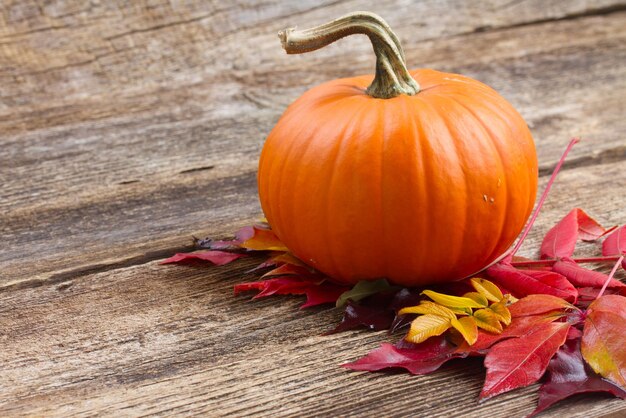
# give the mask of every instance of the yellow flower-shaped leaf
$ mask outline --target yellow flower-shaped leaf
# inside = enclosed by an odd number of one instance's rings
[[[473,316],[476,321],[477,326],[484,330],[492,333],[499,334],[502,332],[503,328],[497,316],[492,310],[488,309],[480,309],[474,312]]]
[[[483,307],[487,307],[489,304],[489,302],[485,296],[477,292],[467,292],[462,296],[472,299]]]
[[[498,287],[493,283],[485,279],[475,277],[470,280],[470,281],[475,290],[482,295],[488,300],[492,302],[498,302],[502,300],[504,296]]]
[[[420,305],[409,307],[404,308],[399,311],[397,315],[412,314],[429,314],[438,315],[447,318],[451,319],[456,318],[455,313],[450,309],[444,306],[428,301],[422,301]]]
[[[478,336],[477,323],[473,317],[469,316],[470,317],[463,317],[459,319],[455,319],[451,321],[451,325],[458,331],[469,345],[475,344]]]
[[[482,308],[483,306],[472,299],[465,297],[452,296],[443,294],[429,290],[425,290],[421,293],[426,295],[434,301],[439,304],[451,308],[464,309],[471,308]]]
[[[410,342],[415,343],[420,343],[432,336],[439,336],[451,327],[451,319],[438,315],[426,314],[418,317],[411,323],[410,329],[405,339]]]

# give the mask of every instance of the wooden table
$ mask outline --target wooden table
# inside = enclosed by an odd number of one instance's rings
[[[428,376],[350,372],[337,365],[356,359],[389,338],[384,333],[352,332],[320,337],[341,317],[338,309],[297,310],[302,298],[265,299],[250,304],[245,296],[233,297],[232,286],[250,277],[245,274],[255,259],[213,269],[160,266],[157,261],[178,251],[191,250],[191,235],[221,237],[261,216],[256,193],[256,164],[264,139],[287,105],[310,87],[329,79],[373,72],[374,60],[368,40],[356,36],[311,54],[287,57],[275,34],[286,26],[318,24],[350,11],[368,9],[385,17],[403,42],[409,67],[423,66],[472,76],[496,88],[521,112],[533,130],[539,154],[541,187],[571,136],[585,139],[574,149],[523,251],[532,256],[543,233],[570,209],[579,205],[605,224],[626,224],[626,4],[620,1],[377,1],[375,6],[363,1],[139,1],[127,2],[3,0],[0,9],[0,415],[189,415],[466,416],[517,417],[530,413],[536,402],[536,386],[515,391],[478,405],[476,401],[484,374],[479,360],[461,363]],[[545,416],[625,416],[626,403],[600,394],[573,398],[550,410]]]

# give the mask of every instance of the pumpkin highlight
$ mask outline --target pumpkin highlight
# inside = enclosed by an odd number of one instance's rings
[[[485,268],[507,250],[521,231],[533,207],[537,188],[537,160],[532,136],[524,120],[510,104],[491,88],[471,78],[424,69],[407,72],[399,43],[382,19],[370,13],[356,13],[310,30],[280,32],[287,52],[297,53],[319,48],[348,34],[363,33],[371,37],[377,57],[376,75],[334,80],[311,89],[290,105],[266,140],[259,163],[258,182],[260,200],[265,215],[276,234],[295,256],[339,282],[350,283],[384,277],[397,284],[415,286],[462,279]]]

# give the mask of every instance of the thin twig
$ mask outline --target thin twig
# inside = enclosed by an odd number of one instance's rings
[[[521,237],[509,255],[511,257],[518,251],[533,225],[547,197],[551,187],[554,182],[556,177],[562,166],[564,162],[566,157],[571,150],[575,144],[579,142],[579,138],[572,138],[566,149],[557,164],[550,178],[534,212]]]

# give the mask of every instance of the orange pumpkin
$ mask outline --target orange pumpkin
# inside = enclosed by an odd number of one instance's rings
[[[471,78],[427,69],[407,71],[399,41],[381,18],[361,11],[315,28],[301,31],[289,29],[279,34],[288,53],[301,53],[320,48],[344,36],[356,33],[367,34],[372,41],[377,58],[376,75],[334,80],[311,89],[290,105],[266,140],[259,163],[258,184],[261,205],[271,227],[294,255],[338,281],[351,283],[384,277],[398,284],[414,286],[461,279],[485,268],[507,250],[521,231],[533,207],[537,188],[538,171],[535,147],[528,127],[516,110],[493,89]]]

